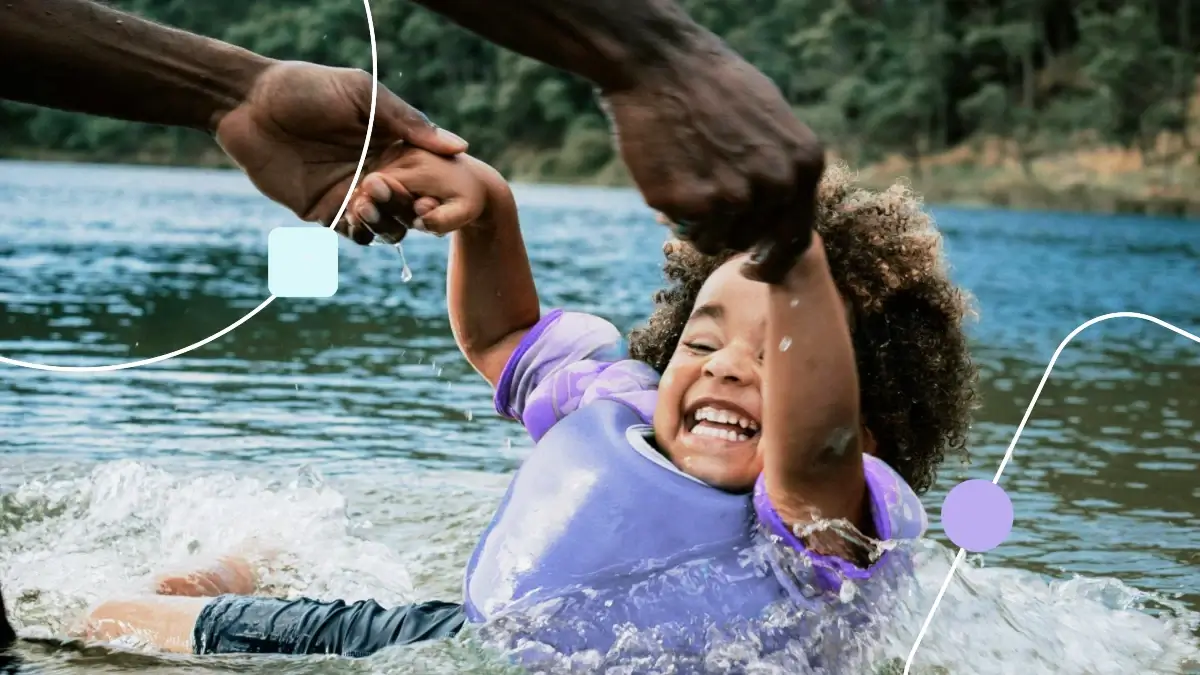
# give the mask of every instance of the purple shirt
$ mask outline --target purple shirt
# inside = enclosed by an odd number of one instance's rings
[[[646,363],[626,358],[619,331],[609,322],[594,315],[556,310],[544,316],[523,339],[506,364],[495,394],[495,408],[501,415],[521,422],[536,442],[556,423],[588,403],[602,399],[617,400],[634,409],[646,425],[652,424],[659,374]],[[880,539],[915,538],[925,531],[925,512],[912,490],[895,490],[894,478],[889,480],[875,461],[866,463],[867,486],[875,528]],[[814,562],[821,587],[837,591],[841,578],[866,579],[890,557],[890,550],[866,570],[842,559],[809,552],[779,517],[766,495],[761,475],[754,489],[754,507],[759,520],[780,544]],[[895,522],[899,513],[908,524]]]

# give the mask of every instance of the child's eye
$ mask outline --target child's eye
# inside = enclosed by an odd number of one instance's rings
[[[697,342],[686,342],[684,346],[690,350],[699,353],[710,353],[716,349],[712,346]]]

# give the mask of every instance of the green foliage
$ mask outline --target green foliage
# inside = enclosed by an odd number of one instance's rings
[[[1034,156],[1091,138],[1149,150],[1160,132],[1185,130],[1187,106],[1195,85],[1200,13],[1183,0],[792,0],[682,0],[685,9],[773,79],[798,112],[834,149],[856,162],[898,152],[914,161],[982,134],[1014,139],[1026,167]],[[578,179],[611,171],[616,153],[590,84],[496,47],[405,0],[372,1],[381,81],[441,125],[469,139],[474,153],[508,171],[540,178]],[[115,0],[118,7],[164,23],[228,41],[269,56],[370,69],[370,49],[362,5],[344,0]],[[196,133],[124,123],[13,104],[0,104],[0,152],[41,150],[97,160],[144,159],[188,163],[212,151],[211,141]]]
[[[1177,84],[1177,68],[1182,56],[1177,48],[1163,42],[1156,21],[1156,8],[1149,4],[1132,3],[1121,7],[1111,14],[1080,12],[1080,52],[1086,61],[1082,71],[1094,86],[1098,103],[1096,128],[1107,138],[1124,145],[1148,147],[1160,131],[1181,129],[1185,121],[1186,109],[1174,95]]]

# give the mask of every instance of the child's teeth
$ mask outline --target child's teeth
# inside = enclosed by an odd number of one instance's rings
[[[711,406],[704,406],[692,414],[697,423],[704,422],[711,422],[715,424],[730,424],[754,432],[758,431],[758,423],[754,420],[743,417],[736,413],[720,410]],[[746,436],[735,431],[722,429],[707,429],[704,435],[725,438],[731,441],[738,440],[742,441],[746,440]],[[715,436],[711,433],[716,431],[727,432],[731,436]],[[701,432],[697,427],[696,431]]]
[[[732,442],[737,441],[745,441],[749,439],[749,436],[726,429],[720,429],[706,425],[699,425],[692,430],[694,434],[720,439]]]

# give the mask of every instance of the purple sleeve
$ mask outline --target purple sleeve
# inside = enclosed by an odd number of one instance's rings
[[[542,318],[525,336],[506,364],[496,389],[494,402],[497,411],[503,416],[522,422],[535,441],[558,421],[583,405],[598,398],[615,398],[631,404],[641,413],[644,422],[649,423],[653,408],[653,398],[659,375],[646,364],[626,358],[620,333],[612,324],[601,318],[588,314],[555,310]]]
[[[883,462],[873,457],[864,456],[864,470],[871,514],[876,535],[880,541],[916,539],[923,535],[928,523],[925,511],[918,497],[897,473]],[[754,487],[753,500],[756,515],[769,534],[776,538],[790,551],[811,562],[811,569],[821,590],[839,591],[843,579],[863,581],[873,577],[895,557],[896,549],[888,549],[866,569],[836,556],[823,555],[809,550],[783,521],[766,492],[764,475],[760,475]]]

